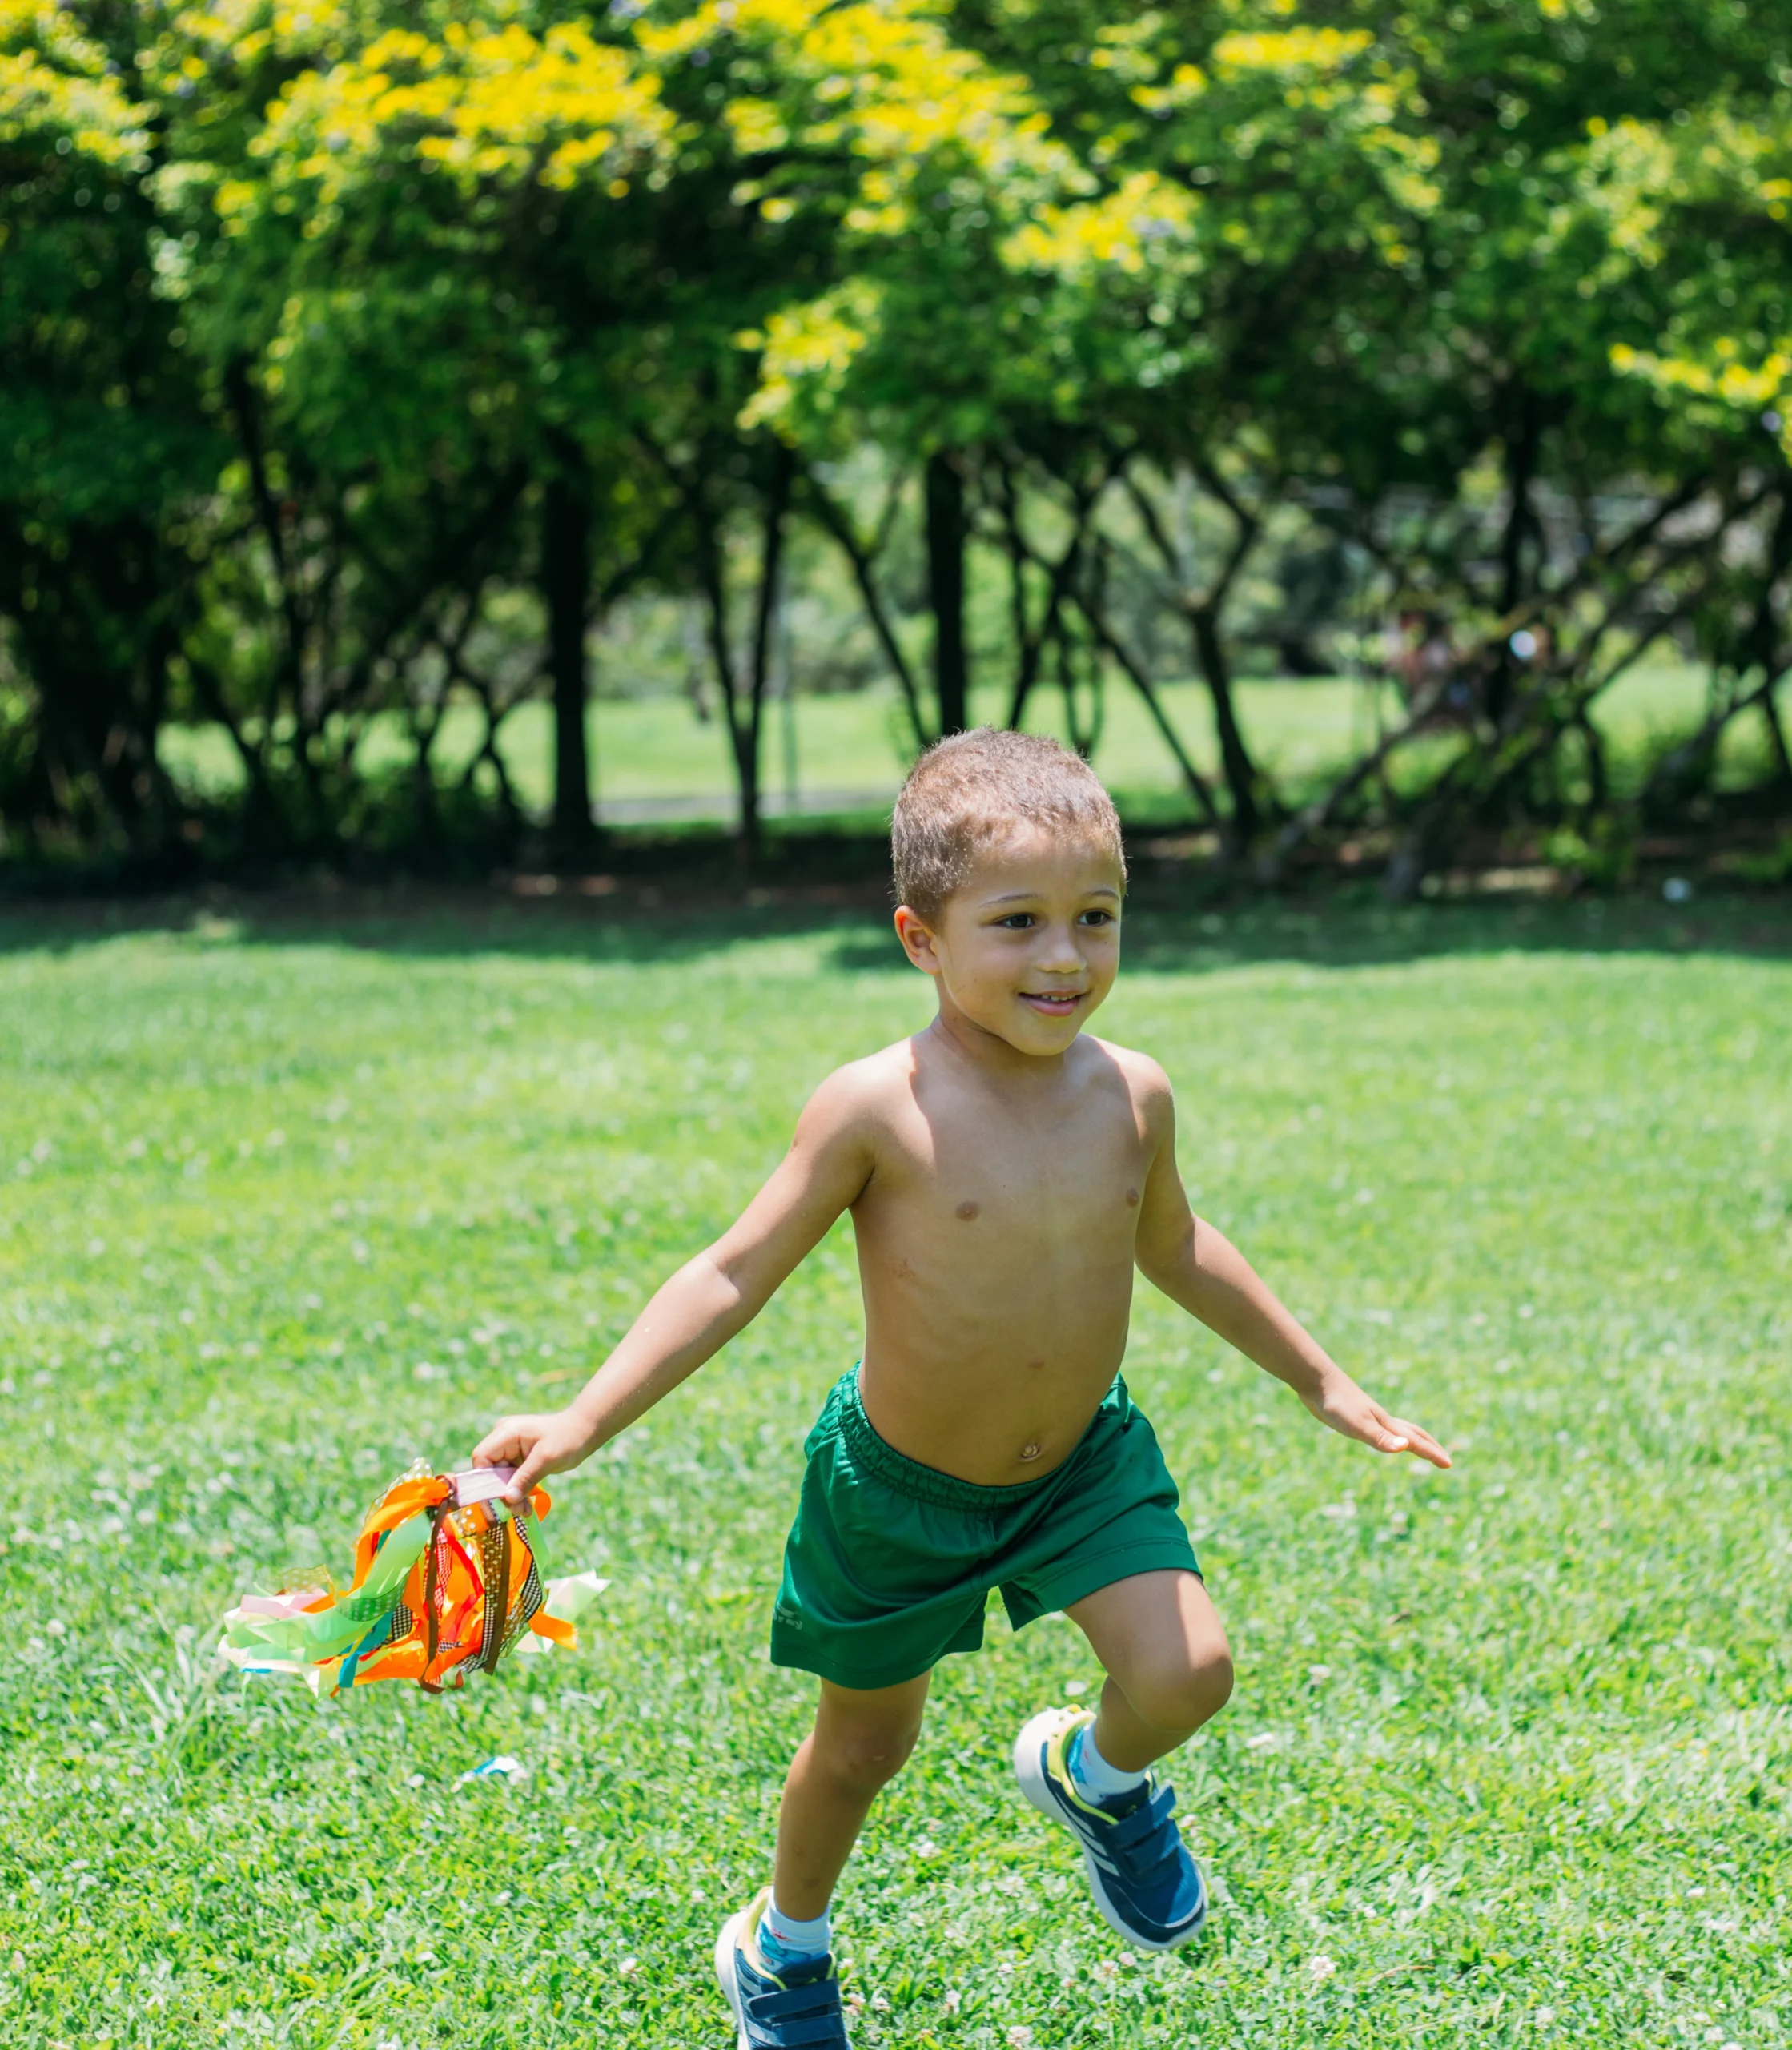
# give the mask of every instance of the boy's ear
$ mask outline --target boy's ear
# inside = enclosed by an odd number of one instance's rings
[[[939,974],[942,966],[938,957],[933,930],[910,907],[906,905],[898,906],[893,915],[896,933],[910,962],[925,973]]]

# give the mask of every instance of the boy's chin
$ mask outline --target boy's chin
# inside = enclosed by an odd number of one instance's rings
[[[1075,1041],[1093,1007],[1085,1002],[1068,1015],[1056,1016],[1037,1011],[1021,999],[1006,1003],[999,1000],[987,1005],[960,1004],[960,1014],[968,1023],[1023,1055],[1047,1058],[1063,1052]]]
[[[1087,1007],[1081,1004],[1071,1012],[1058,1015],[1037,1011],[1023,1003],[1019,1007],[1018,1015],[1011,1015],[1000,1029],[1001,1035],[1021,1051],[1038,1054],[1056,1053],[1068,1047],[1079,1035]]]

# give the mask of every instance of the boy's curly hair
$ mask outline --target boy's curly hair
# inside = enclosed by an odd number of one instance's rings
[[[926,920],[935,918],[951,893],[963,885],[978,854],[1018,823],[1032,824],[1059,834],[1098,842],[1113,854],[1124,880],[1126,868],[1119,820],[1110,796],[1084,759],[1048,737],[983,726],[949,736],[926,750],[909,774],[894,808],[891,838],[895,897]]]

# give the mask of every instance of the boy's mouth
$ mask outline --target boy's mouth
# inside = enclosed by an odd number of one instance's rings
[[[1056,991],[1029,992],[1020,992],[1023,1001],[1042,1015],[1054,1017],[1071,1015],[1084,999],[1086,993],[1079,991]]]

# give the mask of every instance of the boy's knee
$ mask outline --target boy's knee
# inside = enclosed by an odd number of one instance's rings
[[[1190,1732],[1203,1726],[1223,1708],[1233,1690],[1233,1666],[1229,1650],[1221,1645],[1189,1662],[1139,1675],[1125,1691],[1135,1712],[1151,1723],[1167,1730]]]
[[[894,1777],[910,1756],[919,1734],[917,1728],[910,1727],[884,1730],[866,1730],[834,1734],[819,1746],[825,1766],[837,1779],[858,1791],[877,1791]]]

